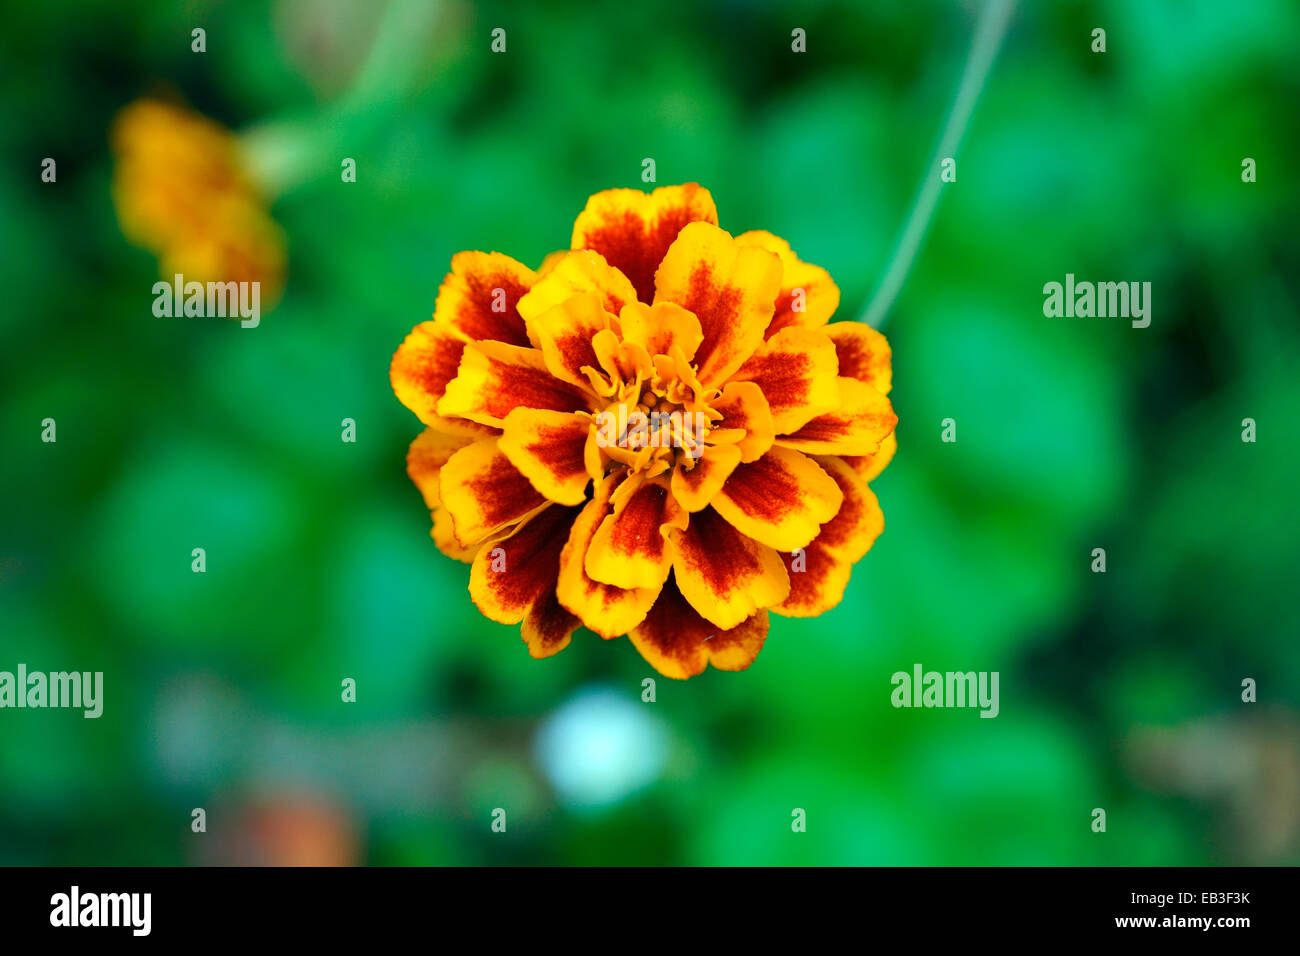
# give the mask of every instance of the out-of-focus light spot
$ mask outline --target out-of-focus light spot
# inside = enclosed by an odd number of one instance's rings
[[[669,736],[662,722],[651,713],[652,704],[642,703],[637,692],[622,692],[604,686],[583,689],[546,719],[538,733],[535,752],[539,763],[563,804],[577,810],[609,807],[657,779],[663,769],[669,749]]]

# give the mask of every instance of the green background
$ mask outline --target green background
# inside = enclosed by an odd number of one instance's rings
[[[6,5],[0,48],[0,459],[0,669],[103,670],[106,713],[0,710],[0,864],[125,864],[322,861],[386,864],[1271,864],[1300,862],[1300,662],[1296,626],[1300,246],[1296,243],[1300,8],[1289,1],[1022,3],[990,78],[919,258],[884,328],[892,343],[900,452],[876,482],[887,525],[837,609],[813,620],[780,619],[751,670],[658,682],[656,703],[640,700],[649,668],[630,645],[581,632],[558,658],[532,661],[515,630],[483,620],[467,597],[467,568],[438,554],[402,459],[420,424],[391,395],[387,362],[409,328],[427,318],[454,252],[499,249],[534,266],[567,239],[588,194],[641,183],[642,159],[655,158],[659,185],[697,180],[713,192],[726,230],[770,229],[832,274],[844,294],[838,318],[856,318],[884,271],[952,100],[979,10],[975,3],[466,4],[92,2]],[[260,326],[151,315],[156,261],[121,238],[109,198],[108,123],[127,101],[164,90],[244,133],[276,187],[272,213],[289,237],[288,291]],[[889,676],[913,666],[1001,673],[1001,714],[892,708]],[[1152,323],[1043,317],[1042,286],[1070,272],[1082,279],[1153,282]],[[39,182],[44,156],[58,160],[57,184]],[[191,548],[207,549],[207,573],[190,572]],[[341,158],[357,159],[357,183],[341,183]],[[1242,157],[1258,161],[1258,183],[1241,182]],[[1092,28],[1107,29],[1108,52],[1090,52]],[[342,678],[358,681],[357,703],[340,702]],[[40,442],[43,418],[57,419],[57,444]],[[207,30],[207,53],[190,52],[192,28]],[[494,27],[507,30],[507,53],[489,52]],[[356,419],[357,443],[340,442],[341,419]],[[190,832],[193,807],[207,810],[207,833]],[[807,30],[807,53],[791,53],[792,28]],[[1245,677],[1258,681],[1258,704],[1240,700]],[[1107,573],[1089,571],[1095,547],[1107,549]],[[940,442],[940,420],[952,417],[959,441]],[[1256,419],[1258,442],[1241,442],[1242,419]],[[791,832],[792,809],[807,811],[807,833]],[[1107,832],[1091,831],[1093,808],[1107,810]],[[496,807],[507,810],[507,833],[490,830]]]

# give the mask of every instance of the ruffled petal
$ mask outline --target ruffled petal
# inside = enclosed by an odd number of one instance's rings
[[[815,617],[837,606],[841,601],[851,576],[852,564],[836,558],[824,550],[813,545],[792,554],[781,552],[781,559],[789,571],[790,591],[785,601],[770,608],[773,613],[787,617]]]
[[[623,342],[638,345],[650,356],[669,355],[674,346],[680,348],[683,359],[692,360],[703,338],[699,320],[695,315],[670,302],[661,302],[651,306],[636,301],[625,306],[618,316]]]
[[[580,624],[579,618],[560,604],[553,586],[545,592],[529,609],[522,622],[521,637],[527,645],[531,657],[538,659],[554,656],[569,645],[573,633]]]
[[[617,315],[627,303],[635,301],[636,293],[625,276],[606,262],[598,253],[582,250],[564,252],[562,257],[554,261],[544,275],[519,302],[518,310],[529,329],[529,339],[537,346],[537,338],[531,326],[535,318],[577,294],[589,293],[597,296],[606,312]]]
[[[615,316],[605,311],[598,296],[592,293],[582,293],[573,296],[530,320],[529,329],[542,353],[545,364],[551,375],[586,392],[590,387],[590,379],[580,370],[585,367],[599,368],[599,361],[593,346],[593,340],[597,334],[610,328],[616,320]]]
[[[431,536],[441,552],[451,558],[469,564],[484,545],[478,544],[464,548],[455,538],[453,522],[446,508],[440,506],[433,509],[431,513],[433,521]]]
[[[571,384],[557,380],[548,369],[541,351],[497,342],[482,341],[467,345],[462,356],[457,376],[451,381],[437,407],[438,414],[447,418],[457,417],[499,428],[511,410],[521,407],[566,412],[595,410],[594,399],[586,392]]]
[[[852,564],[864,557],[884,529],[884,517],[876,496],[861,477],[841,459],[830,456],[818,456],[815,461],[836,484],[842,493],[842,504],[833,518],[824,525],[812,545]]]
[[[503,624],[524,624],[522,632],[533,657],[550,656],[566,646],[579,621],[561,607],[555,597],[560,555],[568,536],[569,528],[577,514],[577,509],[551,505],[531,517],[512,535],[483,547],[475,557],[471,568],[469,589],[472,599],[486,617]]]
[[[841,293],[826,269],[800,261],[786,240],[764,231],[752,231],[736,236],[738,243],[762,248],[779,256],[783,267],[781,284],[775,304],[773,317],[765,336],[770,338],[782,329],[793,326],[816,327],[824,326],[838,307]]]
[[[893,431],[881,441],[879,450],[872,454],[861,456],[841,456],[843,460],[853,468],[864,480],[869,482],[873,480],[882,472],[892,459],[897,449],[897,440],[896,431]]]
[[[747,669],[757,657],[763,646],[769,630],[768,610],[764,609],[757,612],[735,627],[715,634],[708,642],[709,662],[715,668],[727,671],[739,671]]]
[[[670,493],[666,482],[631,479],[623,483],[613,498],[613,512],[603,519],[595,533],[585,560],[585,573],[595,580],[627,589],[641,588],[660,589],[669,574],[672,558],[666,535],[670,528],[685,529],[687,522],[685,513]]]
[[[701,325],[703,340],[695,355],[701,383],[712,388],[722,384],[757,348],[771,319],[781,276],[780,260],[774,254],[753,246],[740,246],[728,233],[707,222],[694,222],[684,228],[668,250],[656,276],[655,302],[672,302],[695,314]]]
[[[714,410],[722,415],[715,428],[729,431],[736,429],[743,430],[744,436],[735,442],[741,453],[740,462],[751,462],[757,460],[772,446],[775,433],[769,405],[759,386],[752,382],[729,382],[723,389],[720,397],[711,403]]]
[[[835,345],[839,368],[839,375],[854,378],[869,385],[886,396],[890,391],[892,375],[891,364],[891,349],[884,335],[864,323],[847,321],[830,324],[824,330]]]
[[[808,456],[787,449],[775,447],[757,461],[738,466],[713,501],[713,509],[742,533],[767,546],[784,552],[803,547],[815,538],[821,526],[835,516],[843,501],[843,494],[833,478]]]
[[[432,518],[431,536],[440,550],[449,557],[466,562],[471,561],[479,546],[464,547],[455,539],[452,519],[446,509],[440,505],[439,478],[442,468],[455,452],[471,443],[474,439],[466,436],[446,433],[432,427],[426,429],[410,444],[407,457],[407,472],[423,498]]]
[[[781,555],[789,574],[791,589],[788,598],[772,610],[778,614],[797,617],[816,616],[838,605],[849,581],[854,563],[867,553],[884,528],[884,518],[876,496],[852,467],[837,457],[817,457],[817,462],[836,483],[843,495],[843,503],[834,518],[823,526],[819,534],[806,548]]]
[[[436,413],[437,403],[445,393],[447,385],[456,375],[466,342],[449,324],[427,320],[415,327],[394,354],[390,366],[390,380],[396,397],[426,425],[435,425],[441,420]]]
[[[659,594],[659,587],[627,589],[596,581],[586,573],[585,563],[593,547],[592,540],[602,522],[612,515],[611,495],[622,476],[612,475],[597,484],[593,499],[585,505],[574,522],[567,542],[561,554],[556,594],[560,604],[578,616],[586,627],[607,639],[624,635],[641,622]]]
[[[517,310],[518,303],[538,279],[537,274],[521,263],[502,253],[462,252],[453,256],[449,273],[440,288],[435,308],[435,321],[445,323],[469,340],[494,340],[522,347],[529,344],[524,323]]]
[[[442,468],[456,451],[471,443],[474,439],[466,436],[448,433],[431,427],[425,429],[409,446],[406,462],[408,475],[421,493],[428,508],[432,511],[439,503],[439,475]]]
[[[545,499],[561,504],[576,505],[584,502],[586,488],[592,476],[587,467],[588,445],[595,442],[591,420],[577,414],[516,407],[505,417],[502,434],[498,442],[499,449]]]
[[[651,302],[655,291],[655,274],[669,248],[687,224],[695,222],[718,223],[716,208],[709,192],[695,183],[661,187],[648,194],[632,189],[611,189],[593,195],[575,222],[571,248],[596,251],[629,279],[641,302]]]
[[[715,511],[710,508],[692,515],[686,530],[670,530],[669,535],[673,550],[673,569],[679,590],[699,614],[720,628],[732,628],[762,608],[778,604],[787,597],[790,585],[786,568],[775,550],[743,535]]]
[[[746,669],[760,652],[768,632],[768,615],[764,609],[748,617],[731,629],[723,630],[701,617],[683,597],[674,583],[669,581],[644,621],[629,633],[629,639],[645,659],[662,675],[677,679],[685,679],[700,673],[711,663],[719,669],[736,671]]]
[[[882,442],[894,429],[897,419],[887,398],[870,386],[856,379],[840,378],[839,383],[843,404],[833,411],[814,418],[792,433],[777,439],[777,445],[816,454],[861,456],[874,454]]]
[[[539,282],[558,266],[562,260],[570,254],[571,250],[567,249],[559,249],[547,254],[539,265],[536,271],[539,278]],[[522,306],[519,313],[523,315]]]
[[[550,505],[523,525],[512,535],[483,548],[476,557],[471,568],[469,587],[471,596],[482,613],[491,620],[508,625],[521,623],[531,607],[554,587],[558,572],[559,556],[567,537],[567,522],[571,522],[576,510]]]
[[[684,462],[679,461],[673,470],[670,485],[674,498],[688,512],[698,512],[706,508],[741,461],[741,449],[735,444],[707,445],[691,469],[687,469]]]
[[[476,441],[452,454],[440,471],[440,501],[452,517],[457,540],[464,547],[472,546],[491,535],[523,520],[549,503],[497,447],[497,439],[489,438]]]
[[[789,327],[762,344],[732,377],[731,381],[752,381],[761,388],[769,406],[775,432],[779,436],[793,431],[819,415],[836,409],[841,401],[837,378],[837,362],[834,346],[823,330]]]

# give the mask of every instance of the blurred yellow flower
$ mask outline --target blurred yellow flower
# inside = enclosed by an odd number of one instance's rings
[[[128,104],[116,117],[109,138],[116,159],[112,185],[113,200],[123,233],[131,242],[154,253],[159,258],[160,274],[167,280],[179,272],[187,281],[260,282],[263,307],[273,304],[282,290],[285,261],[284,237],[246,171],[236,134],[201,114],[157,100],[145,99]]]
[[[712,666],[739,671],[755,660],[769,631],[768,613],[813,617],[840,603],[851,571],[883,529],[883,516],[868,483],[893,456],[895,416],[890,403],[890,347],[881,333],[859,322],[828,324],[840,294],[826,270],[801,261],[784,240],[763,231],[733,236],[719,228],[713,198],[696,183],[644,192],[622,188],[593,195],[574,225],[570,252],[548,258],[539,273],[501,253],[463,252],[454,256],[432,319],[416,327],[393,356],[391,378],[396,395],[428,427],[410,446],[407,469],[433,514],[433,538],[445,553],[472,564],[468,590],[485,617],[521,627],[531,654],[544,658],[566,647],[579,623],[607,639],[625,635],[660,674],[683,679]]]

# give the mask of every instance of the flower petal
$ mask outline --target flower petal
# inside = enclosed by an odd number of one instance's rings
[[[891,461],[897,449],[897,442],[896,431],[889,434],[880,444],[879,450],[873,454],[862,456],[841,456],[844,461],[852,467],[865,480],[869,482],[875,479]]]
[[[813,544],[792,554],[782,552],[780,556],[789,571],[790,591],[786,600],[770,608],[773,613],[788,617],[815,617],[835,607],[841,602],[852,572],[852,562],[836,558],[824,549]]]
[[[524,323],[517,310],[518,303],[538,279],[537,274],[521,263],[501,253],[461,252],[453,256],[449,273],[440,288],[435,308],[435,321],[446,323],[469,340],[494,340],[522,347],[529,344]]]
[[[774,427],[769,405],[759,386],[752,382],[729,382],[723,389],[720,397],[711,403],[714,410],[722,414],[722,419],[714,425],[716,429],[741,429],[746,434],[736,444],[740,450],[742,463],[756,461],[773,445]]]
[[[672,302],[697,315],[704,338],[695,356],[699,369],[699,379],[705,386],[719,386],[752,355],[759,344],[770,321],[781,277],[780,260],[773,254],[753,246],[740,246],[729,234],[708,222],[695,222],[686,226],[668,250],[656,276],[655,302]]]
[[[822,527],[813,544],[835,556],[851,563],[858,561],[868,552],[884,528],[884,517],[876,496],[861,477],[850,466],[840,459],[832,456],[818,456],[815,461],[836,483],[843,495],[843,503],[834,517]]]
[[[491,543],[492,547],[482,549],[476,557],[471,570],[469,589],[475,603],[486,617],[502,624],[520,624],[531,606],[553,587],[557,576],[559,555],[567,538],[568,528],[577,510],[549,505],[520,526],[514,534]]]
[[[586,498],[585,490],[592,476],[588,473],[586,453],[589,442],[594,442],[591,420],[576,414],[516,407],[505,418],[498,447],[540,494],[551,501],[567,505],[581,504]]]
[[[455,452],[475,440],[466,436],[448,433],[429,426],[409,446],[406,460],[408,475],[421,493],[428,508],[432,511],[439,503],[439,472]]]
[[[436,412],[437,403],[445,393],[447,385],[456,375],[466,342],[449,324],[427,321],[415,326],[394,354],[390,366],[390,380],[396,397],[426,425],[436,424],[440,420]]]
[[[578,621],[555,600],[555,588],[559,567],[559,557],[578,509],[549,505],[531,517],[513,534],[482,548],[476,556],[471,567],[469,588],[472,599],[486,617],[503,624],[523,623],[523,636],[533,657],[548,656],[563,649]]]
[[[524,519],[531,513],[549,503],[499,449],[497,438],[480,439],[455,452],[442,467],[440,475],[440,501],[452,517],[456,537],[460,544],[467,547],[479,542],[490,535]]]
[[[855,378],[873,387],[882,394],[888,394],[891,386],[891,348],[884,335],[862,322],[844,321],[828,325],[824,330],[834,343],[839,365],[839,375]]]
[[[682,185],[661,187],[648,194],[632,189],[612,189],[593,195],[575,222],[571,244],[573,249],[594,250],[628,278],[641,301],[649,303],[655,292],[655,274],[669,248],[685,226],[693,222],[706,222],[716,225],[718,221],[716,208],[709,192],[694,182]]]
[[[839,290],[826,269],[800,261],[786,240],[764,231],[752,231],[736,236],[738,243],[762,248],[779,256],[783,267],[781,284],[774,307],[774,314],[765,336],[770,338],[782,329],[792,326],[817,327],[824,326],[838,307],[840,296]]]
[[[539,281],[547,276],[565,258],[570,254],[571,250],[567,249],[559,249],[547,254],[539,265],[536,271],[539,278]],[[519,313],[523,316],[522,307]]]
[[[597,334],[610,328],[616,320],[615,316],[605,311],[598,296],[592,293],[580,293],[549,309],[529,321],[529,330],[541,351],[547,368],[552,376],[585,391],[590,388],[590,379],[580,370],[584,367],[599,368],[599,362],[592,343]]]
[[[613,497],[613,513],[604,518],[595,533],[585,559],[585,573],[595,580],[622,588],[649,588],[657,591],[668,577],[672,559],[666,535],[669,528],[685,529],[686,515],[669,491],[665,482],[627,479]]]
[[[527,645],[531,658],[540,659],[555,655],[569,645],[573,633],[580,624],[579,619],[560,604],[554,588],[550,588],[529,609],[522,623],[521,636]]]
[[[837,409],[841,400],[837,379],[837,361],[833,344],[824,331],[790,326],[762,344],[732,377],[731,381],[751,381],[761,387],[770,409],[776,435],[788,434],[820,414]]]
[[[783,551],[804,547],[815,538],[821,526],[835,516],[843,501],[843,495],[836,483],[816,462],[804,455],[781,447],[774,447],[757,461],[737,467],[713,502],[713,509],[742,533],[772,548]]]
[[[580,293],[593,293],[599,298],[605,311],[617,315],[626,303],[635,301],[636,293],[626,276],[611,266],[598,253],[582,250],[566,251],[562,257],[552,263],[545,274],[519,302],[518,311],[529,327],[529,337],[536,345],[536,338],[531,328],[534,318]]]
[[[764,645],[769,629],[768,611],[764,608],[734,628],[719,632],[709,641],[709,662],[715,668],[727,671],[739,671],[747,669],[753,662]]]
[[[638,302],[625,305],[618,317],[623,342],[639,345],[649,356],[669,355],[674,346],[679,347],[685,360],[693,359],[703,338],[699,321],[694,314],[670,302],[661,302],[651,306]]]
[[[775,550],[743,535],[713,509],[706,509],[691,516],[687,529],[668,531],[673,553],[673,569],[678,588],[699,614],[720,628],[729,629],[739,624],[759,609],[780,603],[787,597],[790,585],[786,568]]]
[[[612,475],[597,485],[594,497],[580,511],[561,554],[556,594],[560,603],[579,617],[586,627],[608,639],[626,634],[644,618],[659,593],[659,586],[627,589],[596,581],[587,574],[584,566],[593,546],[592,540],[601,524],[612,512],[611,495],[622,476]]]
[[[548,369],[541,351],[497,342],[485,341],[466,345],[457,375],[449,384],[437,407],[438,414],[447,418],[458,417],[500,428],[511,410],[519,407],[567,412],[594,409],[593,398],[577,387],[554,378]]]
[[[469,564],[484,545],[478,544],[468,547],[462,547],[455,537],[452,519],[446,508],[440,506],[432,509],[433,526],[430,534],[436,545],[442,553],[456,560]]]
[[[897,419],[887,398],[870,386],[854,378],[840,378],[839,382],[844,404],[831,412],[820,415],[786,436],[777,439],[777,445],[816,454],[845,455],[871,455],[879,449],[881,443],[894,429]]]
[[[884,528],[884,517],[876,497],[859,474],[848,464],[836,457],[818,457],[816,461],[836,483],[843,495],[843,503],[834,518],[825,524],[817,536],[806,548],[781,555],[789,573],[791,588],[789,598],[771,610],[779,614],[797,617],[815,616],[838,605],[849,581],[853,565],[867,553]]]
[[[670,488],[677,502],[688,512],[699,512],[709,504],[741,461],[741,451],[738,445],[732,444],[706,445],[692,468],[688,470],[680,460],[672,473]]]
[[[761,650],[768,631],[768,616],[765,610],[758,611],[730,629],[722,630],[700,616],[684,598],[674,583],[668,582],[647,617],[629,635],[629,639],[645,659],[660,673],[670,678],[685,679],[702,672],[709,663],[720,669],[735,671],[747,668]]]

